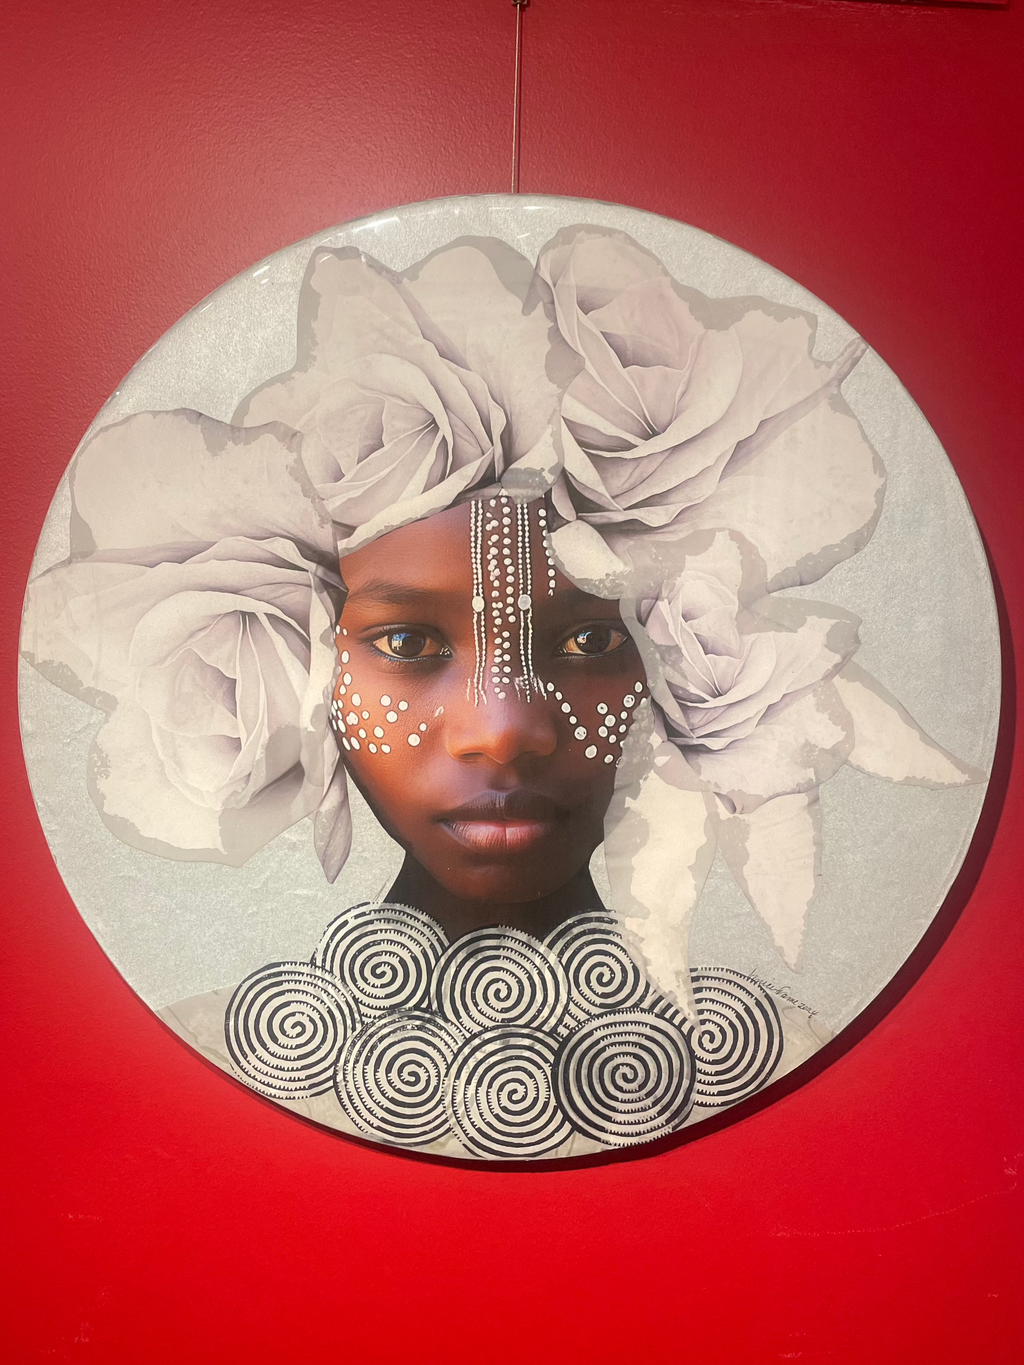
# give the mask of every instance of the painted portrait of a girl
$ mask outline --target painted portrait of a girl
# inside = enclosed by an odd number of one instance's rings
[[[717,859],[758,917],[787,973],[799,971],[827,846],[819,789],[841,773],[853,772],[936,793],[983,782],[985,773],[935,742],[858,659],[862,623],[850,609],[805,599],[802,592],[866,548],[882,515],[887,471],[842,392],[866,350],[858,339],[820,359],[812,314],[753,295],[712,298],[674,277],[651,250],[612,227],[563,226],[532,259],[499,237],[461,236],[401,271],[352,246],[315,248],[300,289],[295,365],[249,391],[227,422],[187,409],[141,411],[99,428],[80,449],[70,473],[69,555],[30,583],[23,639],[25,659],[51,683],[103,713],[83,780],[109,833],[152,858],[241,867],[285,831],[307,822],[324,878],[320,934],[299,957],[251,961],[246,975],[162,1008],[162,1018],[197,1050],[258,1092],[330,1128],[407,1150],[477,1160],[568,1158],[661,1139],[756,1093],[820,1049],[831,1031],[795,994],[728,962],[696,959],[689,944],[693,916]],[[345,895],[356,798],[402,855],[370,901]]]

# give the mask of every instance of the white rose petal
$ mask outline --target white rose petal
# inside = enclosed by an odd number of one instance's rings
[[[688,969],[687,940],[692,915],[713,862],[716,844],[713,799],[700,789],[674,747],[654,740],[652,765],[615,791],[605,822],[605,856],[613,903],[628,944],[643,964],[650,981],[689,1014],[693,1011]]]
[[[332,528],[300,458],[301,439],[294,431],[273,423],[252,429],[233,427],[191,410],[138,413],[97,432],[78,454],[70,472],[75,511],[71,524],[73,557],[97,551],[149,551],[148,556],[134,555],[135,562],[152,564],[185,556],[234,535],[256,540],[281,536],[331,555],[335,547]]]
[[[750,809],[763,800],[789,792],[804,791],[833,773],[844,760],[852,741],[849,719],[836,694],[822,690],[857,648],[857,619],[835,608],[769,596],[765,591],[765,565],[751,545],[735,532],[708,531],[679,542],[676,564],[683,564],[677,576],[660,585],[657,597],[623,603],[624,619],[631,622],[649,666],[653,694],[663,717],[666,737],[677,746],[701,783],[733,802],[736,809]]]
[[[750,733],[718,751],[704,751],[690,746],[679,749],[701,783],[727,800],[736,811],[747,813],[772,797],[810,790],[833,776],[848,759],[853,742],[853,725],[833,682],[826,682],[813,691],[767,713]]]
[[[817,789],[808,792],[775,797],[745,815],[731,814],[720,805],[716,825],[718,845],[738,885],[771,932],[775,945],[791,969],[798,969],[808,910],[820,882],[821,823]]]
[[[848,760],[851,765],[870,775],[905,784],[941,788],[985,781],[984,771],[957,758],[928,737],[896,699],[862,668],[850,662],[835,679],[835,686],[853,721],[854,741]]]
[[[885,483],[884,468],[840,395],[818,405],[757,450],[746,462],[731,461],[728,474],[705,501],[681,515],[680,524],[685,530],[729,525],[756,545],[766,564],[768,588],[773,591],[812,583],[867,545],[881,512]]]

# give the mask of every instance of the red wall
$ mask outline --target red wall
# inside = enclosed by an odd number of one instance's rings
[[[2,1037],[5,1197],[4,1360],[149,1365],[322,1359],[371,1365],[519,1365],[571,1359],[594,1365],[752,1365],[785,1360],[832,1365],[996,1365],[1021,1359],[1024,1005],[1020,827],[1024,771],[1012,771],[1012,678],[1001,760],[979,841],[924,962],[909,971],[874,1028],[804,1086],[728,1128],[654,1157],[562,1173],[467,1171],[379,1154],[302,1124],[206,1067],[170,1036],[121,981],[79,919],[53,867],[30,801],[16,732],[13,659],[20,602],[33,545],[53,487],[88,421],[136,358],[200,297],[258,258],[318,228],[399,202],[507,187],[514,9],[508,0],[32,0],[6,9],[3,41],[14,72],[3,112],[8,257],[0,274],[5,355],[3,694],[6,745]],[[778,0],[534,0],[525,17],[522,189],[616,200],[687,220],[739,244],[800,280],[859,328],[901,376],[943,439],[975,508],[1015,630],[1024,607],[1021,469],[1024,420],[1021,216],[1024,6],[989,10]]]

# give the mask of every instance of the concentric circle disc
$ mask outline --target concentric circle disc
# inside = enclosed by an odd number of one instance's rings
[[[675,1130],[684,1122],[690,1110],[694,1081],[694,1063],[685,1033],[669,1020],[643,1009],[597,1015],[561,1043],[555,1072],[558,1101],[578,1130],[594,1140],[611,1145],[627,1145],[657,1138]]]
[[[555,928],[543,941],[555,954],[565,972],[569,987],[569,1008],[563,1031],[570,1024],[577,1025],[604,1010],[624,1010],[642,1005],[650,989],[645,977],[623,943],[616,918],[606,911],[588,911],[573,916]]]
[[[706,1107],[732,1104],[753,1094],[765,1085],[779,1064],[783,1047],[783,1033],[778,1008],[769,993],[748,977],[728,969],[701,968],[692,973],[692,982],[697,1018],[690,1035],[696,1066],[695,1102]]]
[[[431,1006],[449,1020],[468,1030],[508,1026],[556,1030],[567,1009],[569,992],[564,971],[552,951],[523,931],[503,927],[479,929],[459,939],[446,950],[435,970],[431,984]]]
[[[341,985],[324,970],[305,962],[279,962],[262,967],[244,979],[233,994],[225,1015],[225,1040],[233,1064],[250,1085],[275,1099],[325,1094],[331,1087],[338,1053],[348,1037],[359,1027],[359,1010]]]
[[[470,1153],[481,1157],[532,1158],[551,1154],[571,1137],[572,1130],[555,1097],[551,1074],[557,1045],[549,1035],[535,1029],[499,1027],[478,1032],[462,1045],[449,1071],[447,1102],[450,1119],[459,1139]]]
[[[336,1075],[336,1092],[343,1109],[364,1133],[394,1144],[413,1147],[427,1146],[451,1131],[444,1098],[449,1068],[463,1039],[457,1028],[427,1012],[402,1010],[386,1014],[366,1025],[350,1039],[339,1057]]]
[[[358,1003],[363,1016],[369,1018],[395,1008],[413,1009],[426,1002],[430,977],[448,942],[442,929],[428,914],[400,904],[384,903],[359,905],[338,915],[325,930],[312,960],[339,980]]]

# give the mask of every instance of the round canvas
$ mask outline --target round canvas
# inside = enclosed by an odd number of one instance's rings
[[[914,950],[960,868],[981,809],[998,720],[999,636],[986,561],[965,496],[929,425],[883,360],[825,305],[767,264],[697,229],[629,208],[565,198],[493,195],[430,201],[341,226],[283,250],[214,292],[145,354],[96,418],[57,490],[38,543],[22,631],[21,724],[32,790],[55,862],[80,912],[131,987],[190,1045],[260,1095],[342,1134],[454,1160],[541,1161],[636,1149],[717,1116],[798,1068],[863,1011]]]

